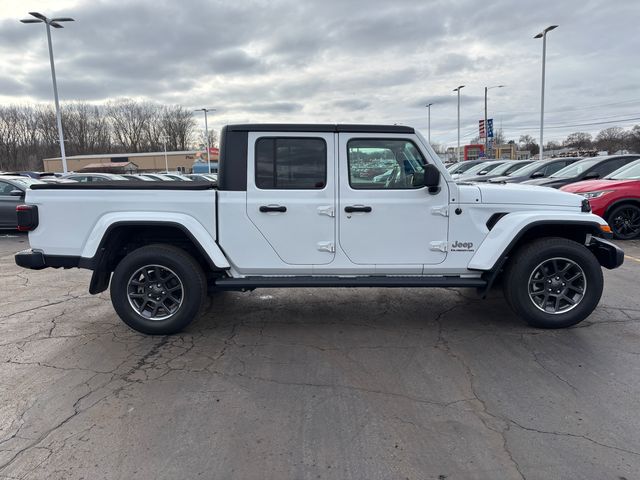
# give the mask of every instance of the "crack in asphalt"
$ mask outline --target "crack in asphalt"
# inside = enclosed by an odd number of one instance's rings
[[[525,339],[524,334],[521,337],[521,342],[525,348],[531,355],[533,358],[534,362],[544,370],[549,373],[561,382],[570,387],[575,394],[579,393],[578,392],[578,388],[576,387],[566,379],[550,368],[541,362],[535,349],[529,345]]]

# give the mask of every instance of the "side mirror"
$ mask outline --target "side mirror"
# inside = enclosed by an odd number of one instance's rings
[[[544,177],[544,172],[540,171],[535,171],[531,176],[531,178],[540,178]]]
[[[600,175],[598,172],[594,171],[586,173],[583,179],[587,180],[588,179],[595,179],[600,177]]]
[[[24,194],[25,193],[21,190],[19,189],[15,189],[9,192],[10,197],[11,196],[22,197]]]
[[[440,179],[441,175],[439,169],[435,165],[431,164],[426,164],[424,168],[424,172],[421,172],[414,174],[413,181],[413,185],[417,187],[424,186],[428,188],[430,194],[434,194],[439,191],[439,187]]]

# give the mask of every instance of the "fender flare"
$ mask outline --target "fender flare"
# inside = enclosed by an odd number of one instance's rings
[[[121,226],[164,226],[180,229],[193,243],[205,259],[209,260],[211,266],[220,269],[230,268],[230,264],[211,233],[198,221],[193,216],[177,213],[143,212],[113,212],[103,216],[97,221],[87,239],[80,260],[81,266],[96,266],[99,262],[100,252],[110,232]]]
[[[505,258],[514,245],[520,240],[525,233],[533,228],[544,225],[565,226],[570,225],[583,226],[593,234],[602,235],[601,226],[607,226],[606,222],[600,217],[591,213],[543,212],[536,213],[528,212],[513,212],[502,217],[489,232],[471,259],[467,268],[471,270],[491,271],[503,264]]]

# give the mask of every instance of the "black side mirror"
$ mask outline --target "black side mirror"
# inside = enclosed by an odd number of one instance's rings
[[[434,164],[429,163],[424,166],[423,180],[422,184],[429,189],[429,193],[434,194],[438,193],[440,191],[440,187],[437,185],[440,185],[440,171]]]
[[[19,189],[15,189],[9,192],[10,197],[11,196],[22,197],[24,194],[25,193],[21,190]]]
[[[531,176],[531,178],[540,178],[544,177],[544,172],[540,171],[535,171]]]
[[[595,171],[591,171],[591,172],[586,173],[583,179],[595,179],[600,177],[600,175],[599,173]]]

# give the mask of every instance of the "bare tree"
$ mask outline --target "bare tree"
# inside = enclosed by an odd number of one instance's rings
[[[620,127],[610,127],[600,131],[595,139],[596,146],[601,150],[605,150],[611,154],[625,147],[625,131]]]
[[[640,125],[635,125],[628,134],[627,139],[627,148],[631,151],[636,153],[640,153]]]
[[[181,106],[176,105],[163,108],[161,120],[164,133],[168,138],[167,148],[176,151],[187,150],[194,136],[196,123],[193,117],[192,112]]]
[[[521,148],[528,151],[533,155],[539,154],[540,148],[535,138],[530,135],[526,134],[525,135],[521,135],[518,142]]]
[[[63,107],[63,126],[65,134],[67,151],[72,155],[98,153],[96,152],[107,153],[111,151],[111,142],[109,125],[105,117],[97,106],[93,106],[86,103],[74,103]]]
[[[129,99],[124,99],[116,101],[110,102],[106,105],[106,113],[110,121],[112,133],[115,141],[122,150],[134,153],[143,151],[143,147],[149,143],[149,124],[152,120],[155,113],[156,107],[152,104],[145,102],[139,102]]]
[[[564,146],[567,147],[579,149],[589,149],[593,147],[592,134],[585,132],[575,132],[567,136],[563,143]]]

